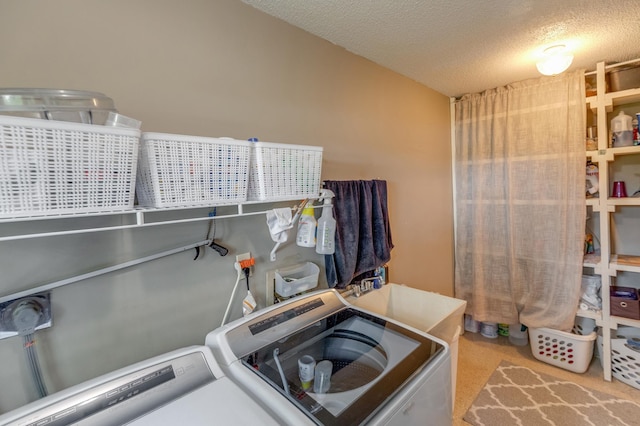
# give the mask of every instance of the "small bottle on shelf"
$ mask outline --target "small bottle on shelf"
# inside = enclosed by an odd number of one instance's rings
[[[625,114],[624,111],[620,111],[618,115],[612,119],[611,123],[611,127],[613,134],[613,147],[633,146],[633,139],[632,120],[631,116]]]
[[[316,232],[317,222],[315,218],[313,208],[309,205],[304,208],[299,220],[296,242],[299,247],[316,247]]]
[[[589,151],[594,151],[598,149],[597,137],[595,135],[595,127],[588,127],[587,129],[586,150]]]
[[[317,225],[317,235],[316,252],[319,254],[333,254],[335,251],[336,220],[333,218],[331,200],[330,198],[326,198],[322,210],[322,214]]]

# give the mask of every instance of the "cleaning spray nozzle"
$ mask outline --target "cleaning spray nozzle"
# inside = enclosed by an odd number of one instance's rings
[[[320,200],[324,200],[324,205],[331,205],[332,203],[332,198],[334,198],[336,194],[332,191],[328,189],[321,189],[319,198]]]

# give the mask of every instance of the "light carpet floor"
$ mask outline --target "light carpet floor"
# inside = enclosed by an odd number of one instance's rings
[[[587,388],[570,381],[565,380],[505,361],[503,361],[493,373],[463,418],[475,426],[486,426],[516,424],[523,426],[578,426],[587,425],[591,426],[608,425],[633,426],[638,424],[638,413],[640,413],[640,404]]]
[[[500,336],[496,339],[486,338],[477,333],[466,332],[460,338],[459,342],[456,391],[453,426],[469,426],[463,417],[493,373],[503,360],[529,368],[538,372],[576,383],[582,386],[620,398],[640,403],[640,391],[615,379],[611,382],[604,381],[602,369],[597,359],[593,359],[587,372],[578,374],[544,363],[535,359],[531,353],[529,346],[524,347],[514,346],[508,342],[508,338]],[[640,426],[640,411],[637,417]]]

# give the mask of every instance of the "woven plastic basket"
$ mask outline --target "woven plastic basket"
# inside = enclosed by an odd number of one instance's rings
[[[595,331],[583,336],[547,328],[529,328],[529,335],[531,350],[534,357],[539,360],[564,369],[578,373],[584,373],[588,368],[593,355],[594,342],[597,336]]]
[[[137,155],[140,132],[136,130],[67,122],[35,119],[0,115],[0,217],[19,217],[39,215],[100,212],[129,209],[133,208]]]
[[[265,142],[255,142],[253,146],[251,157],[251,172],[249,181],[248,200],[258,201],[313,197],[319,194],[323,147],[281,144]]]
[[[140,145],[138,173],[136,188],[139,206],[164,207],[230,204],[246,201],[251,143],[246,141],[159,133],[143,133]]]
[[[612,376],[618,380],[635,388],[640,390],[640,329],[632,327],[619,327],[611,339],[611,362]],[[602,357],[603,345],[602,336],[598,334],[597,341],[598,353],[602,364]]]

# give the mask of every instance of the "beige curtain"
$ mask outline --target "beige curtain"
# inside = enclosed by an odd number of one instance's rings
[[[466,95],[455,103],[455,156],[456,244],[455,285],[456,296],[468,302],[467,311],[475,320],[513,324],[518,322],[534,328],[543,327],[565,330],[572,328],[580,294],[585,226],[585,103],[584,70],[559,76],[529,80],[478,94]]]

